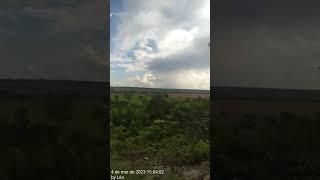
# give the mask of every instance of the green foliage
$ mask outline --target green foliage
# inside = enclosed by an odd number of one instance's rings
[[[159,149],[158,154],[158,155],[164,163],[166,163],[172,165],[182,165],[183,163],[187,163],[187,157],[190,156],[189,147],[189,143],[187,139],[185,137],[181,136],[173,136],[173,137],[165,139],[161,141],[161,146],[164,148]]]
[[[194,161],[200,161],[201,163],[201,160],[207,160],[209,159],[210,145],[208,141],[205,141],[202,140],[198,141],[198,142],[193,145],[195,146],[191,146],[191,156],[194,157]]]
[[[136,168],[145,166],[149,167],[156,164],[160,164],[168,166],[192,165],[198,163],[209,160],[210,143],[209,142],[209,100],[201,98],[195,99],[185,98],[174,98],[163,94],[155,93],[153,94],[116,94],[111,97],[111,109],[110,113],[111,125],[111,166],[121,168],[120,162],[128,162]],[[151,159],[147,162],[142,162],[144,157]],[[173,174],[167,178],[177,179]]]

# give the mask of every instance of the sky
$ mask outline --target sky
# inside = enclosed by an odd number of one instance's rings
[[[214,4],[214,19],[213,40],[214,52],[211,63],[211,83],[215,86],[265,87],[270,88],[313,89],[320,89],[320,10],[320,1],[312,0],[258,0],[224,0],[218,1]]]
[[[210,48],[208,44],[210,41],[210,0],[179,0],[171,1],[149,0],[110,0],[110,80],[111,86],[125,86],[138,87],[192,89],[210,89]]]
[[[23,0],[1,0],[0,6],[0,78],[21,79],[39,79],[62,80],[101,81],[107,81],[109,77],[108,69],[109,69],[108,55],[105,53],[106,49],[106,25],[105,17],[106,17],[104,1],[94,0],[31,0],[27,1]]]

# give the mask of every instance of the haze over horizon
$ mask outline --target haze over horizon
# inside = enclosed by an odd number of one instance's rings
[[[142,0],[111,0],[110,23],[110,45],[111,49],[110,60],[110,85],[115,86],[148,87],[159,88],[204,89],[210,89],[210,49],[208,46],[210,39],[210,0],[200,0],[196,1],[192,0],[165,1],[153,0],[146,1]]]
[[[192,88],[169,88],[153,87],[143,87],[139,86],[141,87],[137,86],[119,86],[115,85],[117,86],[110,85],[111,88],[139,88],[154,89],[165,89],[163,90],[167,89],[171,89],[182,90],[193,90],[206,91],[210,91],[210,89],[206,89]]]

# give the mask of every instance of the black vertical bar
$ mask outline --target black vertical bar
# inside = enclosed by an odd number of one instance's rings
[[[107,167],[106,172],[107,170],[106,179],[109,179],[110,177],[110,15],[109,17],[110,11],[110,0],[105,0],[106,9],[105,12],[105,32],[106,30],[105,37],[105,42],[106,46],[105,51],[106,51],[107,59],[108,63],[106,64],[108,65],[107,70],[107,88],[106,103],[107,107],[106,112],[107,117],[106,124],[106,131],[105,129],[106,134],[107,146],[107,152],[106,150],[107,156]]]

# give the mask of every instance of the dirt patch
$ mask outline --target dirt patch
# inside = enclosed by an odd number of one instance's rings
[[[208,93],[167,93],[168,96],[172,97],[187,98],[205,98],[209,99],[210,98],[210,94]]]
[[[200,164],[193,166],[186,166],[178,169],[177,171],[181,176],[184,180],[209,180],[210,178],[210,163],[209,161],[205,161]]]

